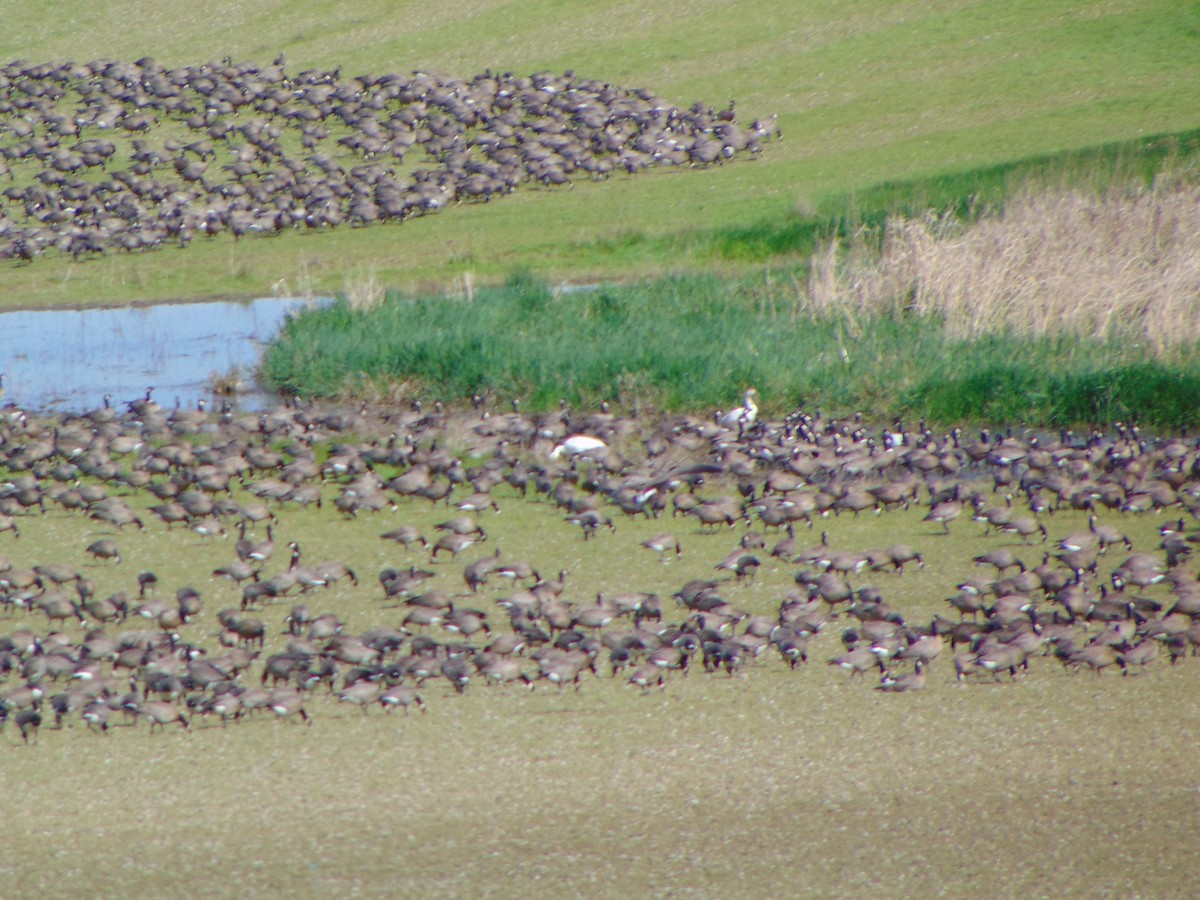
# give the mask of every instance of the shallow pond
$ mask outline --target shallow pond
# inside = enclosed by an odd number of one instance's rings
[[[18,311],[0,313],[0,372],[5,373],[5,402],[41,412],[76,412],[100,406],[109,393],[115,407],[145,395],[146,387],[154,387],[154,399],[164,406],[194,407],[200,399],[213,399],[215,381],[233,375],[244,382],[244,390],[228,399],[239,409],[254,410],[273,406],[277,398],[258,387],[253,377],[263,344],[274,336],[287,313],[303,307],[305,300],[293,298],[265,298],[242,302],[181,303],[102,309]]]

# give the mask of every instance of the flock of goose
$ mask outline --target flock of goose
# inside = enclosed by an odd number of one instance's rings
[[[310,722],[327,697],[362,708],[411,711],[484,685],[580,687],[593,678],[618,678],[646,693],[684,677],[748,675],[769,668],[802,669],[815,655],[888,694],[922,690],[932,670],[962,682],[1034,677],[1048,666],[1102,673],[1181,663],[1200,643],[1200,584],[1193,569],[1191,523],[1200,508],[1200,441],[1143,437],[1136,428],[1056,437],[937,433],[923,426],[873,429],[857,417],[839,420],[801,409],[778,421],[762,416],[752,390],[741,407],[707,416],[620,417],[609,410],[536,414],[496,409],[476,397],[472,408],[324,409],[298,402],[261,415],[160,408],[148,389],[144,398],[78,415],[40,416],[9,405],[0,410],[0,599],[9,628],[0,641],[0,713],[29,742],[46,721],[103,731],[144,717],[152,730],[208,719],[227,724],[274,716]],[[501,503],[546,503],[587,548],[625,539],[632,518],[648,536],[628,551],[661,559],[659,584],[580,596],[566,570],[544,571],[507,553]],[[917,623],[892,596],[900,572],[925,565],[930,554],[908,544],[836,550],[837,516],[898,516],[915,507],[901,531],[929,545],[966,530],[973,536],[975,577],[947,585],[943,612]],[[152,570],[124,576],[125,590],[97,591],[93,580],[123,567],[121,546],[155,530],[222,542],[231,558],[188,584],[163,584]],[[374,517],[398,562],[374,573],[323,556],[317,538],[289,539],[289,515],[313,505],[331,524]],[[87,546],[88,567],[26,558],[22,533],[44,516],[109,532]],[[323,599],[332,584],[377,608],[378,625],[355,633]],[[788,576],[769,609],[747,610],[732,601],[768,565]],[[671,582],[672,570],[720,543],[705,578]],[[1157,545],[1139,549],[1120,524],[1157,516]],[[1052,515],[1064,508],[1089,525],[1060,534]]]
[[[773,118],[740,125],[732,103],[720,111],[699,103],[682,110],[644,89],[627,89],[572,73],[521,75],[485,72],[467,81],[426,73],[343,76],[340,69],[288,71],[282,57],[265,66],[228,60],[169,68],[148,57],[132,62],[105,60],[36,64],[18,60],[0,67],[0,179],[11,182],[0,194],[0,259],[30,260],[52,249],[81,259],[99,253],[185,246],[196,236],[265,234],[392,221],[433,213],[459,202],[487,201],[526,185],[554,187],[662,166],[708,166],[760,151],[762,142],[779,135]]]

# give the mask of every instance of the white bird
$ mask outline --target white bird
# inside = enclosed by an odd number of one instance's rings
[[[742,406],[733,408],[719,417],[718,424],[730,428],[748,428],[756,421],[758,409],[755,399],[758,395],[757,389],[751,388],[744,393]]]
[[[554,448],[550,455],[550,459],[556,459],[565,454],[569,457],[573,457],[593,451],[607,449],[607,444],[598,438],[584,434],[577,434],[568,438]]]

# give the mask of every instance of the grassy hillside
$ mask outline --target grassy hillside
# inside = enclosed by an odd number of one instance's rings
[[[570,69],[624,86],[648,86],[671,102],[725,104],[732,97],[745,117],[778,113],[784,137],[757,160],[700,171],[664,171],[560,190],[524,190],[504,200],[401,225],[245,242],[224,241],[135,257],[117,256],[84,263],[44,259],[31,266],[4,266],[5,303],[27,305],[145,298],[256,295],[277,289],[341,291],[349,279],[370,273],[389,286],[442,288],[464,274],[496,281],[521,264],[549,277],[575,280],[661,273],[683,267],[737,265],[697,235],[766,227],[796,214],[837,207],[885,182],[970,171],[1042,154],[1197,127],[1200,121],[1192,99],[1200,89],[1200,11],[1171,4],[1093,4],[1082,11],[1065,3],[1014,2],[989,5],[874,2],[779,5],[755,0],[734,5],[628,2],[584,9],[548,3],[448,3],[429,9],[371,2],[340,11],[318,3],[212,4],[162,3],[129,15],[83,3],[57,4],[53,15],[22,7],[7,11],[0,58],[50,59],[135,58],[148,54],[169,65],[227,57],[267,61],[286,51],[289,67],[341,65],[346,73],[432,69],[466,77],[487,68],[523,72]]]

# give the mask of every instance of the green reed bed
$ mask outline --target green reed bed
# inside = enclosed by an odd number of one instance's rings
[[[938,317],[881,313],[859,318],[848,312],[819,313],[809,308],[798,281],[777,273],[769,279],[728,280],[710,276],[682,277],[562,293],[527,275],[516,275],[503,287],[480,290],[470,298],[390,296],[372,309],[354,310],[345,301],[292,316],[265,355],[261,373],[272,388],[304,395],[331,396],[361,392],[365,385],[404,384],[410,392],[455,402],[477,393],[522,400],[536,408],[550,408],[562,400],[586,406],[609,400],[676,411],[730,406],[747,386],[757,387],[768,409],[781,414],[803,404],[841,413],[859,410],[876,417],[904,414],[942,422],[1020,421],[1042,426],[1105,424],[1124,419],[1170,429],[1195,424],[1200,414],[1200,364],[1183,351],[1155,360],[1148,348],[1132,340],[1095,341],[1073,336],[1033,337],[995,334],[973,339],[949,338]]]

